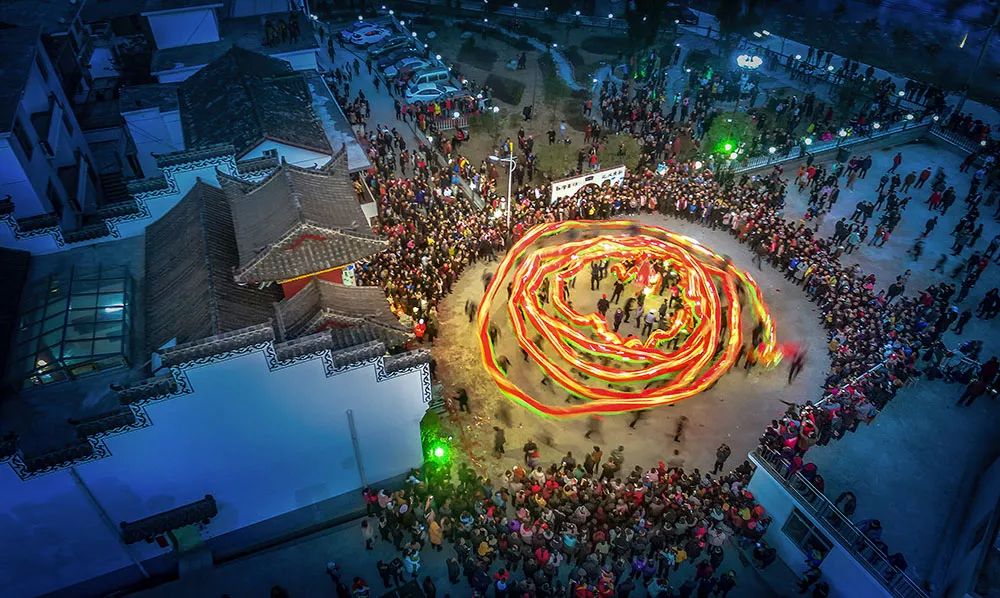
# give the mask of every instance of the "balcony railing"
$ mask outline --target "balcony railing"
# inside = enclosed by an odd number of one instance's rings
[[[786,151],[752,157],[744,161],[734,163],[734,171],[739,173],[802,158],[807,154],[816,155],[841,148],[849,147],[889,137],[896,134],[930,126],[933,122],[929,116],[921,120],[916,119],[912,120],[904,119],[893,124],[876,129],[869,130],[867,134],[839,137],[826,141],[820,141],[808,146],[796,145]]]
[[[927,598],[928,594],[912,579],[890,562],[888,555],[863,533],[851,519],[837,508],[829,499],[798,472],[790,473],[790,464],[777,451],[764,447],[759,447],[748,455],[756,466],[762,467],[794,497],[799,505],[811,514],[838,543],[869,571],[872,576],[892,595],[901,598]]]

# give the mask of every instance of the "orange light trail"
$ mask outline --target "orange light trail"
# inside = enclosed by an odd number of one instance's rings
[[[527,232],[505,256],[487,289],[477,314],[477,330],[483,364],[502,392],[512,400],[547,416],[571,416],[627,412],[670,404],[698,394],[712,385],[737,362],[743,342],[741,312],[747,308],[762,326],[762,340],[757,348],[759,365],[774,366],[780,359],[774,325],[754,278],[693,239],[656,226],[626,221],[565,221],[538,225]],[[581,313],[563,298],[569,279],[588,268],[593,261],[615,260],[612,274],[625,282],[634,281],[641,269],[641,280],[651,282],[654,291],[664,283],[659,274],[650,272],[650,265],[659,261],[676,270],[682,305],[661,328],[654,328],[646,340],[615,332],[598,313]],[[509,279],[512,284],[506,314],[519,346],[549,379],[585,403],[553,406],[538,400],[510,379],[497,364],[500,358],[490,338],[490,314],[497,295]],[[551,310],[546,310],[538,295],[548,280]],[[577,240],[547,245],[543,241],[570,232]],[[545,340],[561,362],[554,361],[531,336]],[[643,266],[626,269],[625,260]],[[675,341],[675,350],[664,346]],[[725,318],[727,335],[721,327]],[[621,389],[630,385],[642,388]]]

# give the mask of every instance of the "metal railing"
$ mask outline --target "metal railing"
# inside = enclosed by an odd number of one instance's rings
[[[975,153],[981,151],[985,146],[981,143],[936,124],[931,129],[931,134],[936,137],[968,153]]]
[[[846,382],[836,388],[841,389],[857,384],[881,369],[884,369],[888,360],[887,359],[880,362],[868,370],[850,379]],[[823,395],[820,400],[815,403],[815,406],[821,406],[836,395],[835,393],[827,391]]]
[[[851,519],[837,508],[829,499],[798,472],[790,473],[790,464],[777,452],[766,447],[759,447],[748,455],[754,464],[763,468],[793,496],[798,504],[811,514],[838,543],[869,571],[872,576],[892,595],[901,598],[927,598],[928,594],[912,579],[889,561],[888,555],[863,533]]]
[[[897,134],[929,126],[934,122],[929,116],[921,120],[904,120],[876,129],[870,129],[867,134],[852,136],[839,137],[826,141],[816,142],[808,146],[797,145],[782,153],[777,152],[770,154],[754,157],[742,162],[734,164],[734,171],[740,173],[768,166],[801,159],[807,154],[816,155],[843,148],[850,147],[890,137]]]

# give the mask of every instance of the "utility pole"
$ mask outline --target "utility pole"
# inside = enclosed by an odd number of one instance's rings
[[[993,35],[1000,24],[1000,8],[998,8],[993,22],[988,31],[977,58],[976,62],[971,71],[964,87],[961,98],[958,103],[954,111],[956,115],[961,112],[968,98],[970,87],[973,80],[979,69],[985,54]]]

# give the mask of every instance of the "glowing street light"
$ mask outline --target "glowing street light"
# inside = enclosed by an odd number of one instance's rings
[[[436,54],[435,56],[436,60],[440,60],[439,61],[443,58],[442,57],[440,54]]]
[[[847,136],[847,131],[844,129],[842,128],[838,130],[838,136],[842,138]]]
[[[762,33],[758,31],[754,31],[753,34],[754,37],[758,38],[762,38],[763,36],[763,34]]]
[[[802,55],[800,54],[796,54],[794,57],[795,60],[800,60],[802,59]]]
[[[764,29],[766,30],[761,30],[761,33],[766,36],[770,36],[771,34],[768,30]]]
[[[900,89],[897,94],[900,98],[905,97],[905,91],[901,90]]]
[[[575,16],[578,17],[581,15],[581,12],[578,10],[575,11]]]
[[[914,120],[914,116],[912,113],[908,113],[905,118],[906,118],[907,121],[911,121]]]
[[[415,31],[411,33],[412,37],[416,38],[417,36],[417,31],[416,33]]]
[[[491,111],[495,114],[499,113],[500,109],[498,106],[493,106],[491,109]]]
[[[877,130],[881,128],[881,124],[878,122],[874,122],[872,126],[873,128],[873,129]]]
[[[363,21],[363,17],[362,15],[358,15],[358,21]]]
[[[732,152],[729,157],[730,157],[731,160],[733,160],[737,159],[738,155],[738,153],[736,152]]]
[[[934,122],[938,122],[940,118],[939,115],[934,115],[932,118]]]
[[[807,146],[808,146],[812,145],[813,141],[814,140],[810,137],[806,137],[804,140],[804,144]]]
[[[732,143],[728,142],[724,144],[723,149],[727,152],[728,152],[732,151],[733,147]]]
[[[776,153],[777,149],[775,146],[770,146],[768,149],[769,154],[773,154]]]
[[[694,164],[695,171],[700,169],[703,167],[703,163],[700,161],[695,161]]]
[[[745,69],[752,70],[759,68],[762,65],[763,61],[761,57],[754,55],[742,54],[737,57],[736,60],[738,66]]]
[[[456,112],[453,112],[453,118],[457,119],[460,118],[460,114],[458,111],[454,111]]]
[[[833,72],[835,69],[833,65],[828,65],[827,67],[827,71],[829,72]]]

